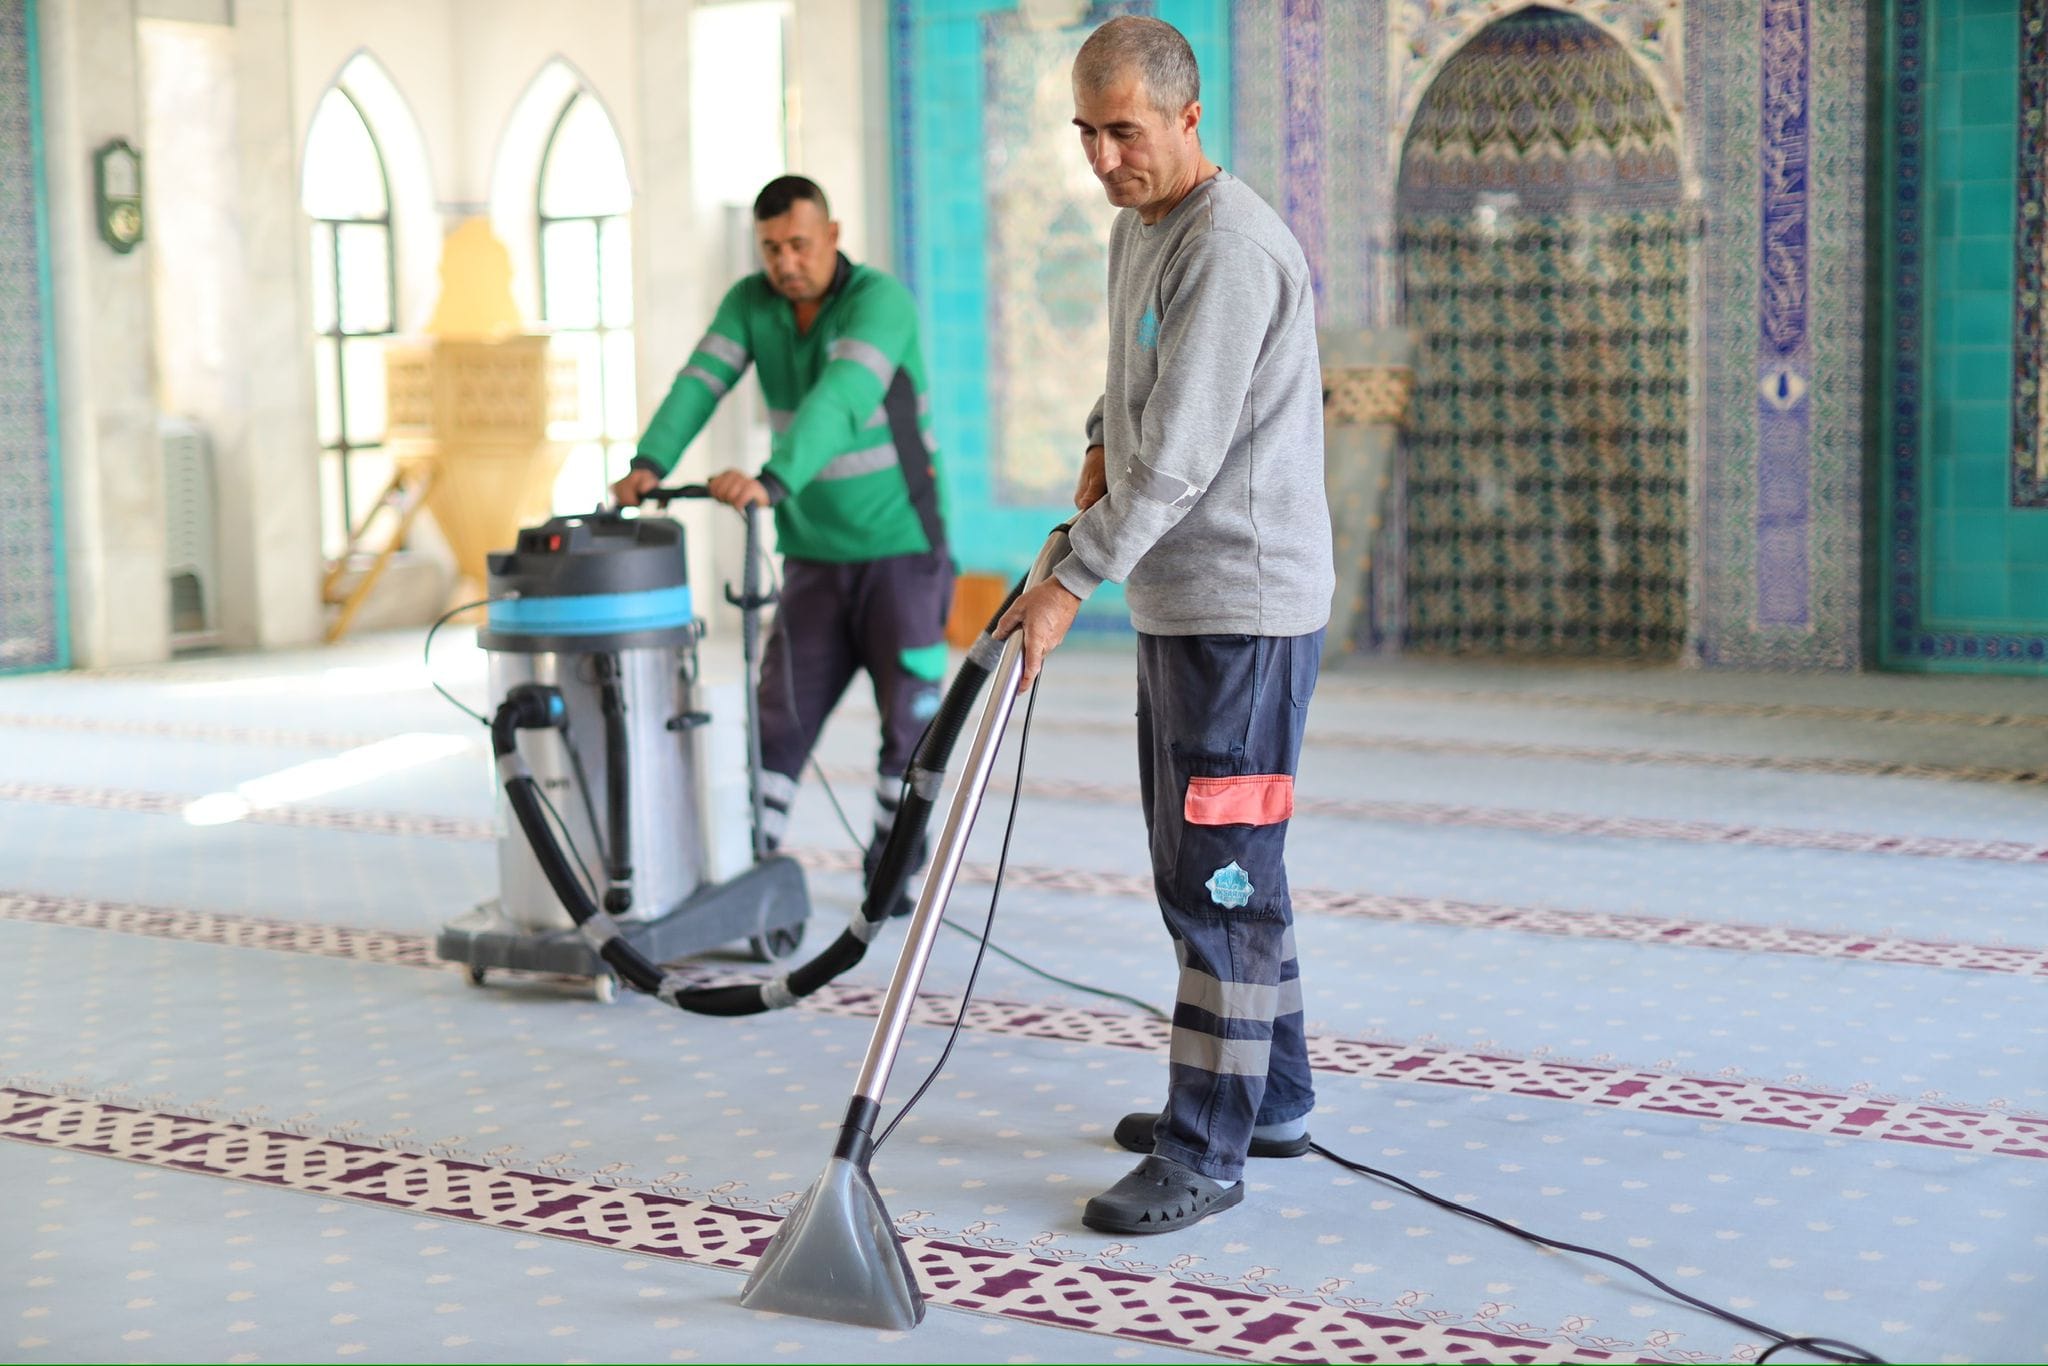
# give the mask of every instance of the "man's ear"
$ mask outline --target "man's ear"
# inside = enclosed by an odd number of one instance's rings
[[[1181,122],[1184,134],[1193,134],[1198,128],[1202,110],[1201,102],[1192,100],[1183,110],[1181,116]]]

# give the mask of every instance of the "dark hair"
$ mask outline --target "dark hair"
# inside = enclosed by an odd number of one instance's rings
[[[757,222],[765,222],[782,216],[790,211],[796,201],[807,200],[817,203],[821,213],[829,219],[830,211],[825,193],[816,183],[805,177],[794,175],[784,175],[771,181],[761,190],[754,203],[753,214]]]

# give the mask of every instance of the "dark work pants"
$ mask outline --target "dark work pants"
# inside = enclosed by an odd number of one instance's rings
[[[1318,676],[1323,634],[1294,637],[1139,635],[1137,712],[1140,778],[1157,899],[1181,966],[1171,1037],[1168,1101],[1155,1132],[1155,1152],[1221,1182],[1239,1180],[1254,1124],[1278,1123],[1308,1114],[1315,1102],[1303,1031],[1302,1001],[1284,854],[1307,708]]]
[[[904,773],[926,724],[938,709],[944,665],[944,630],[954,588],[950,557],[943,550],[848,564],[786,559],[780,601],[764,653],[758,697],[762,731],[764,822],[771,844],[780,844],[800,774],[825,722],[857,672],[868,672],[882,724],[877,764],[877,834],[887,835]]]

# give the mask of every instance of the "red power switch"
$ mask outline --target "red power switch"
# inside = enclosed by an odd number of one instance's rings
[[[547,550],[551,552],[559,551],[561,547],[562,539],[559,534],[553,534],[548,537]]]

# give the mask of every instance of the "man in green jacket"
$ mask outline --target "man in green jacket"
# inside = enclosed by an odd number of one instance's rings
[[[881,719],[875,835],[867,863],[870,874],[892,822],[904,774],[922,730],[939,705],[953,577],[944,528],[943,500],[914,301],[898,280],[842,256],[824,192],[807,178],[785,175],[767,184],[755,201],[756,239],[765,270],[734,284],[642,437],[631,469],[612,489],[620,505],[634,505],[667,474],[750,363],[758,373],[773,435],[771,456],[757,475],[727,468],[707,481],[713,496],[734,507],[772,506],[785,569],[777,622],[765,649],[759,691],[766,835],[779,844],[802,770],[822,726],[857,671],[869,673]]]

